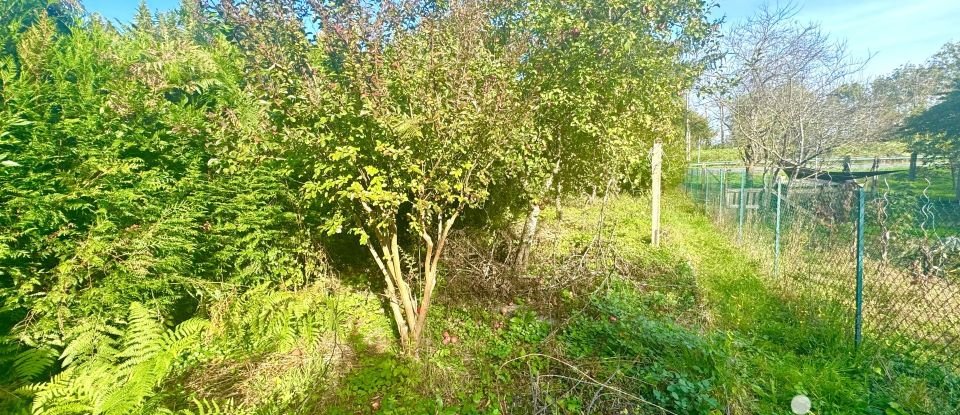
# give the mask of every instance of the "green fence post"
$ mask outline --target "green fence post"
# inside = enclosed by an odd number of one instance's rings
[[[712,178],[711,175],[704,170],[704,173],[703,177],[705,177],[707,182],[707,186],[703,186],[703,205],[707,207],[707,212],[710,212],[710,206],[708,206],[710,199],[710,187],[711,183],[710,182]]]
[[[702,181],[703,183],[702,190],[705,210],[709,209],[708,208],[707,203],[707,187],[708,177],[706,171],[705,165],[701,164],[701,176],[703,177]]]
[[[695,196],[699,197],[702,195],[703,189],[705,185],[705,178],[703,168],[703,166],[701,166],[698,175],[699,179],[698,182],[700,187],[697,190],[697,195]],[[705,206],[705,202],[704,200],[704,204]]]
[[[719,219],[720,223],[724,223],[724,219],[726,199],[725,185],[726,175],[726,169],[720,169],[720,184],[719,215]]]
[[[782,213],[781,203],[782,193],[782,183],[778,176],[777,180],[776,193],[776,217],[775,240],[775,251],[774,272],[778,277],[780,273],[780,261],[781,239],[781,225],[782,221],[781,217]]]
[[[746,167],[745,167],[741,177],[741,184],[739,198],[738,225],[738,242],[743,242],[743,236],[745,217],[746,202],[745,198],[746,182]]]
[[[695,200],[695,196],[696,192],[695,193],[696,181],[696,175],[697,171],[696,171],[695,167],[690,167],[689,172],[690,179],[689,190],[689,194],[691,199]]]
[[[692,196],[696,201],[696,197],[700,196],[699,195],[699,187],[702,186],[702,177],[699,170],[695,168],[694,170],[696,178],[695,186],[692,190]]]
[[[858,187],[858,200],[857,237],[856,272],[855,327],[855,343],[858,347],[862,340],[862,328],[863,284],[864,262],[864,236],[865,214],[865,193],[863,185]]]

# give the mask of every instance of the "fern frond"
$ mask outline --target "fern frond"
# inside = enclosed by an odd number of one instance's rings
[[[77,402],[69,402],[65,403],[60,403],[55,407],[39,412],[34,412],[34,415],[40,415],[38,414],[49,415],[83,415],[91,413],[91,407],[85,403]]]
[[[120,337],[119,351],[112,347],[104,348],[95,346],[100,338],[110,339],[107,343],[119,343],[104,332],[119,330],[108,325],[84,327],[75,334],[63,353],[64,360],[72,363],[61,373],[55,376],[49,381],[23,390],[35,396],[33,411],[35,415],[87,413],[109,415],[125,415],[144,411],[155,406],[156,389],[183,358],[184,351],[196,347],[202,334],[209,324],[206,320],[198,319],[189,320],[168,331],[151,311],[141,304],[133,303],[130,307],[128,319]]]
[[[33,408],[32,410],[34,415],[44,415],[65,412],[54,412],[56,408],[75,407],[78,403],[72,395],[79,389],[75,387],[75,377],[76,371],[70,369],[53,376],[49,381],[42,384],[35,385],[32,389],[34,392]],[[88,404],[85,408],[90,408]]]
[[[96,322],[85,322],[71,332],[66,346],[60,355],[62,367],[69,367],[73,365],[80,364],[92,358],[105,359],[111,359],[117,351],[115,338],[117,329],[109,325]]]
[[[165,342],[168,347],[182,350],[185,342],[191,342],[202,333],[210,326],[209,321],[204,319],[194,318],[180,323],[173,331],[168,331],[165,335]]]
[[[34,383],[21,386],[14,390],[14,394],[21,397],[28,398],[35,396],[38,392],[42,390],[43,384]]]
[[[125,349],[119,353],[118,357],[125,359],[123,366],[129,366],[137,364],[151,358],[158,353],[164,351],[166,344],[164,335],[165,330],[161,323],[156,320],[154,314],[143,305],[135,302],[130,305],[129,319],[124,339]]]
[[[16,379],[24,381],[35,381],[46,371],[53,365],[57,355],[55,351],[49,348],[36,348],[27,350],[18,354],[14,361],[13,369]]]
[[[100,404],[98,413],[106,415],[124,415],[132,413],[151,395],[156,387],[167,373],[159,369],[157,359],[155,358],[141,363],[131,368],[131,370],[118,373],[119,377],[118,382],[119,387],[110,391],[104,398]]]

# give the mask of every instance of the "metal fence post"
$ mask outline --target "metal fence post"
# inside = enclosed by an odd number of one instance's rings
[[[856,269],[855,330],[855,343],[858,347],[862,340],[862,328],[863,286],[864,258],[864,236],[865,214],[865,193],[863,185],[858,186],[858,213],[857,224]]]
[[[702,190],[705,210],[706,212],[709,207],[707,204],[707,184],[708,178],[705,166],[701,163],[701,173],[703,185],[703,189]]]
[[[690,179],[689,184],[689,194],[691,198],[695,201],[696,176],[697,170],[692,165],[689,169],[689,175]]]
[[[746,202],[745,196],[746,184],[746,167],[745,167],[741,176],[741,184],[739,197],[738,226],[738,242],[743,242],[743,237],[745,216]]]
[[[713,175],[707,172],[705,176],[707,179],[708,185],[703,187],[703,205],[707,207],[707,212],[710,212],[710,208],[713,206],[708,206],[710,199],[710,188],[713,184]]]
[[[782,182],[778,176],[776,186],[776,217],[775,240],[774,274],[779,276],[780,272],[781,225],[781,216]]]
[[[699,170],[694,167],[693,166],[691,174],[694,179],[691,182],[691,199],[696,200],[698,186],[700,181]]]
[[[720,202],[719,211],[719,219],[720,223],[724,223],[724,219],[726,203],[726,191],[725,187],[726,177],[726,169],[720,169],[720,197],[719,204]]]

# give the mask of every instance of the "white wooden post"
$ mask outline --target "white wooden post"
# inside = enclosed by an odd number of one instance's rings
[[[652,202],[651,217],[651,244],[656,247],[660,245],[660,236],[661,232],[660,225],[661,189],[662,163],[662,144],[658,139],[654,144],[651,154],[652,181],[651,186],[651,198]]]

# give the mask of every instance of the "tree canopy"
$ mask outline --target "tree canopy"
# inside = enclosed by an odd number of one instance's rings
[[[912,141],[911,147],[928,158],[943,160],[949,164],[953,181],[953,187],[958,201],[960,201],[960,82],[952,90],[946,94],[941,101],[924,111],[908,118],[901,129],[902,133]]]
[[[176,12],[153,14],[142,6],[131,25],[119,27],[87,14],[73,2],[12,1],[2,3],[0,71],[0,267],[0,335],[18,350],[65,344],[88,328],[127,318],[134,303],[174,318],[228,292],[264,282],[297,288],[327,273],[332,261],[357,261],[354,250],[332,259],[327,247],[348,238],[365,252],[381,274],[370,283],[383,288],[384,305],[405,348],[416,353],[434,291],[441,279],[443,248],[464,212],[490,207],[500,200],[525,209],[553,195],[628,182],[657,138],[671,148],[681,148],[681,96],[706,64],[689,53],[711,42],[715,33],[703,1],[642,1],[318,1],[250,0],[209,3],[187,0]],[[674,153],[668,157],[669,179],[677,180],[684,165]]]
[[[960,82],[952,90],[944,95],[941,101],[924,111],[909,117],[904,124],[901,131],[906,134],[918,134],[934,136],[943,141],[953,141],[960,140]]]

